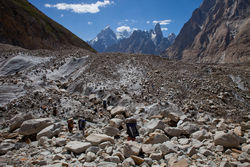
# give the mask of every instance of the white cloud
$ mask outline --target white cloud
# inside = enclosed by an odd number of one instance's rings
[[[64,17],[64,14],[59,15],[62,17]]]
[[[116,29],[117,32],[121,32],[126,31],[131,32],[131,28],[128,26],[121,26]]]
[[[150,24],[150,21],[146,21],[147,24]]]
[[[167,25],[171,23],[172,21],[173,20],[168,20],[156,21],[156,20],[152,22],[155,24],[159,23],[161,25]]]
[[[168,31],[168,28],[161,28],[162,31]]]
[[[88,25],[92,25],[93,23],[94,22],[88,21]]]
[[[100,7],[105,7],[114,3],[113,1],[107,0],[102,1],[98,1],[95,3],[88,4],[84,3],[76,4],[60,3],[54,4],[56,5],[49,4],[45,4],[45,7],[50,8],[57,8],[59,10],[69,10],[75,13],[98,13],[100,11]]]

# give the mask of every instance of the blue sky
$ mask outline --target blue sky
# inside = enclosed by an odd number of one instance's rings
[[[170,33],[178,34],[183,25],[191,16],[194,9],[198,8],[202,2],[202,0],[29,0],[31,3],[48,16],[65,27],[85,41],[93,39],[102,29],[109,25],[115,32],[118,31],[128,30],[132,31],[136,29],[146,30],[153,29],[156,23],[159,22],[163,30],[164,36],[166,36]]]

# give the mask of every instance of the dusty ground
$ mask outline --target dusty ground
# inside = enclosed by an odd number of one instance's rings
[[[250,91],[249,87],[250,77],[250,64],[228,64],[222,65],[206,64],[188,64],[168,60],[160,57],[149,55],[134,55],[114,53],[106,54],[96,54],[80,49],[54,51],[42,50],[27,50],[6,45],[0,45],[0,131],[4,134],[9,133],[10,120],[18,114],[32,113],[34,118],[52,118],[65,125],[67,119],[72,117],[76,120],[80,117],[84,117],[88,122],[89,130],[87,134],[96,133],[103,133],[103,130],[114,116],[110,114],[110,110],[105,110],[101,104],[106,99],[109,107],[124,106],[127,112],[124,116],[118,115],[119,120],[131,117],[136,117],[140,126],[141,132],[148,121],[158,119],[164,122],[165,118],[162,114],[166,111],[184,115],[201,129],[209,130],[212,138],[216,130],[228,130],[235,128],[243,122],[248,122],[250,115]],[[3,155],[0,160],[0,164],[10,164],[26,163],[7,159],[11,157],[20,158],[18,154],[21,150],[17,149],[10,154]],[[112,148],[119,150],[126,137],[125,131],[121,131],[121,137]],[[18,129],[14,132],[13,143],[21,142],[22,135],[18,134]],[[224,154],[217,153],[210,158],[219,164]],[[156,164],[170,163],[165,155],[160,161],[152,161]],[[1,143],[9,142],[9,137],[3,134],[0,138]],[[71,136],[64,130],[61,136],[71,140]],[[249,144],[249,130],[244,134],[246,144]],[[220,126],[214,129],[214,122],[223,122],[223,128]],[[69,164],[79,163],[73,159],[66,159]],[[176,127],[187,119],[182,120],[182,122],[167,125]],[[36,164],[32,156],[27,163]],[[192,162],[189,157],[188,164],[194,164],[199,161]],[[148,137],[149,133],[145,133],[142,140]],[[95,163],[101,163],[102,155]],[[34,148],[27,155],[33,155]],[[52,160],[45,154],[43,158]],[[47,161],[43,164],[49,164],[54,162]],[[56,110],[57,116],[51,115]],[[22,148],[27,151],[29,147]],[[68,151],[62,153],[68,155]],[[220,156],[220,160],[214,160]],[[48,151],[47,147],[42,149]],[[202,160],[206,161],[203,156]],[[142,156],[150,156],[146,154]]]

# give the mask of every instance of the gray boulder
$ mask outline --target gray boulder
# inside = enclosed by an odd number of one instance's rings
[[[28,113],[26,114],[19,114],[15,116],[10,120],[9,119],[10,124],[9,127],[9,131],[12,132],[17,129],[20,128],[20,127],[24,121],[28,120],[33,119],[33,117],[32,113]]]
[[[39,119],[34,119],[28,120],[23,122],[20,128],[19,132],[21,135],[25,135],[26,136],[36,134],[53,123],[53,120],[49,118],[41,118]]]
[[[166,134],[172,137],[177,137],[183,134],[186,134],[186,131],[180,128],[176,127],[167,127],[164,129],[165,133],[168,133]]]
[[[214,141],[215,145],[221,145],[225,147],[230,147],[228,148],[237,147],[235,148],[239,147],[240,143],[240,141],[239,137],[232,133],[226,133],[222,131],[219,131],[218,133],[217,131],[214,137]]]
[[[144,125],[144,127],[148,129],[150,133],[156,131],[154,130],[159,129],[164,130],[165,126],[165,125],[162,121],[155,119],[153,119],[151,120]]]
[[[106,135],[114,137],[112,136],[115,136],[119,135],[120,132],[119,129],[116,128],[111,126],[107,126],[106,128],[105,126],[104,132]]]
[[[72,141],[68,143],[65,147],[67,150],[75,153],[78,154],[85,152],[91,145],[91,143],[87,142]]]
[[[51,125],[40,131],[37,135],[37,140],[38,140],[43,136],[47,136],[45,137],[52,138],[54,136],[56,136],[61,132],[62,126],[61,124],[54,124],[52,125]]]

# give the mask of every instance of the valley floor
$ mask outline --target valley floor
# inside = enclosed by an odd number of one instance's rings
[[[168,60],[157,56],[115,53],[96,54],[82,49],[72,49],[55,51],[41,50],[27,50],[7,45],[0,45],[0,166],[12,165],[21,166],[122,166],[169,166],[173,167],[182,166],[250,166],[250,92],[249,86],[250,78],[250,64],[229,64],[225,65],[203,64],[188,64]],[[136,118],[139,134],[135,141],[127,141],[125,121],[132,118]],[[77,122],[80,117],[86,119],[87,123],[84,136],[78,129]],[[73,118],[75,122],[73,133],[69,133],[67,127],[68,118]],[[107,101],[107,109],[102,105]]]

